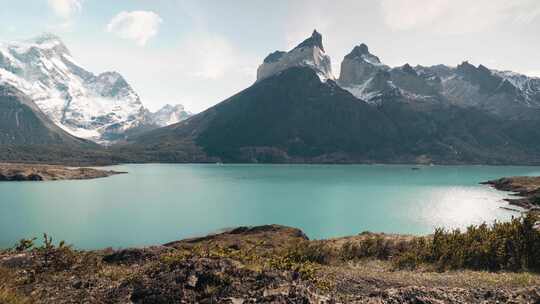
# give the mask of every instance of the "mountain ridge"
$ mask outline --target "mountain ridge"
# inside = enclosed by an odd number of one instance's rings
[[[530,139],[539,137],[540,119],[525,119],[529,112],[535,112],[534,105],[524,106],[520,91],[513,90],[514,85],[483,66],[464,64],[463,68],[443,66],[428,67],[405,65],[398,67],[388,67],[363,44],[356,46],[341,64],[345,66],[339,78],[321,77],[321,66],[311,61],[313,51],[322,55],[322,39],[317,31],[289,52],[277,51],[266,57],[258,70],[264,72],[252,86],[183,122],[133,138],[122,149],[139,151],[147,160],[155,157],[170,161],[237,162],[304,163],[372,163],[509,164],[539,164],[540,146]],[[307,51],[308,58],[295,55],[298,50]],[[452,89],[458,85],[465,89],[464,93]],[[470,96],[479,97],[471,102]]]
[[[69,50],[58,36],[51,34],[43,34],[31,39],[6,43],[0,43],[0,83],[6,83],[16,87],[32,98],[44,113],[59,126],[73,135],[89,139],[102,144],[110,144],[123,139],[129,134],[138,129],[145,130],[163,126],[164,121],[159,121],[158,117],[145,108],[139,96],[121,74],[115,71],[107,71],[96,75],[79,65],[73,58]]]

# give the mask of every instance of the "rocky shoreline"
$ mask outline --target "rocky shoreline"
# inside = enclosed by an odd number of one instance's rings
[[[275,225],[254,227],[241,227],[222,233],[199,238],[187,239],[158,246],[117,250],[78,251],[62,244],[55,246],[51,241],[43,247],[31,247],[31,243],[22,241],[12,250],[0,252],[0,303],[318,303],[538,303],[540,299],[540,276],[534,273],[490,272],[465,270],[439,272],[426,266],[415,270],[397,269],[382,256],[361,258],[361,253],[357,251],[358,258],[353,258],[351,248],[360,250],[366,246],[384,246],[384,254],[391,255],[414,240],[413,236],[365,233],[354,236],[325,240],[311,240],[299,229]]]
[[[525,177],[521,176],[519,177],[507,177],[489,181],[482,183],[483,184],[489,185],[498,190],[505,191],[514,192],[514,195],[519,197],[517,198],[504,199],[512,205],[520,207],[528,211],[540,212],[540,177]]]
[[[55,165],[27,164],[0,163],[0,181],[41,181],[64,180],[77,180],[101,178],[126,173],[109,170],[103,170],[91,168],[73,168]]]

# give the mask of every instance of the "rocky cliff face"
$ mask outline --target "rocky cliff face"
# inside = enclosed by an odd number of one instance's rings
[[[311,36],[305,40],[292,50],[288,52],[277,51],[267,56],[257,70],[257,82],[281,72],[292,67],[309,67],[315,70],[320,78],[324,81],[335,78],[332,73],[330,57],[325,53],[322,40],[322,35],[316,31],[314,31]]]
[[[352,93],[356,97],[371,104],[379,104],[384,97],[393,96],[397,95],[398,91],[391,81],[391,76],[389,72],[390,68],[382,63],[378,57],[370,53],[367,45],[363,44],[354,47],[352,51],[345,57],[341,65],[341,69],[338,83],[346,90]]]

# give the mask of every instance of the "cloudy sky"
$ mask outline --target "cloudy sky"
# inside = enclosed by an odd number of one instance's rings
[[[540,0],[344,0],[335,1],[315,0],[192,0],[0,0],[0,40],[5,41],[29,38],[44,32],[53,32],[61,37],[79,63],[96,73],[108,70],[116,70],[123,74],[139,94],[148,108],[155,109],[167,103],[182,103],[191,111],[198,112],[226,98],[253,83],[258,65],[268,53],[278,49],[285,50],[295,46],[316,28],[323,34],[326,52],[332,57],[334,74],[338,74],[340,61],[354,46],[363,42],[388,65],[395,66],[406,63],[427,65],[440,64],[456,65],[464,60],[494,68],[512,70],[531,75],[540,75]]]

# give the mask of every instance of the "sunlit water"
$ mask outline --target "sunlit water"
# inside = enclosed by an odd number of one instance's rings
[[[158,244],[187,237],[205,234],[240,225],[281,224],[301,228],[310,238],[326,238],[356,234],[366,230],[393,233],[425,234],[433,231],[434,227],[457,228],[486,221],[505,220],[520,214],[499,208],[508,205],[502,200],[509,195],[478,184],[485,180],[514,175],[540,175],[540,167],[433,166],[411,171],[411,166],[361,165],[347,166],[299,165],[185,165],[152,164],[116,166],[112,169],[126,171],[130,173],[96,180],[76,181],[0,183],[0,247],[12,246],[19,238],[37,236],[46,231],[57,239],[63,239],[79,248],[123,247]]]

